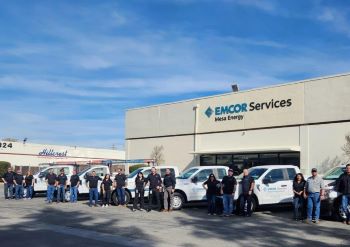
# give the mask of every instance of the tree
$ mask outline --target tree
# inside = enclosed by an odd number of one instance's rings
[[[7,170],[9,166],[10,168],[11,164],[8,162],[4,161],[0,161],[0,176],[4,176],[3,175]]]
[[[343,145],[342,149],[344,152],[345,156],[347,156],[350,161],[350,133],[345,136],[346,144],[344,144],[344,147]]]
[[[161,144],[161,146],[156,146],[154,147],[152,152],[151,155],[151,159],[153,159],[154,160],[156,165],[159,165],[164,163],[165,162],[163,152],[164,148]]]

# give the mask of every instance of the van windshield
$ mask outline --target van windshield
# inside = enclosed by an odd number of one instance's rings
[[[187,170],[186,170],[178,177],[176,178],[181,179],[187,179],[193,175],[197,170],[198,172],[198,168],[191,168]]]
[[[139,168],[137,169],[128,175],[128,178],[132,178],[137,175],[137,174],[143,170],[143,168]]]
[[[86,172],[86,171],[90,169],[90,167],[88,167],[84,169],[78,173],[76,174],[79,176],[80,176]]]
[[[345,172],[345,167],[336,167],[332,169],[327,172],[326,173],[323,178],[325,180],[335,180],[339,178],[339,176]]]
[[[255,180],[259,179],[261,176],[261,175],[268,169],[264,168],[253,167],[248,170],[249,171],[249,175]],[[243,173],[242,173],[236,178],[240,180],[243,178]]]

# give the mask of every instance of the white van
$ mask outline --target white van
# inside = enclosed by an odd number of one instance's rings
[[[254,191],[252,198],[252,211],[256,210],[259,205],[274,204],[288,203],[292,203],[294,194],[293,191],[293,180],[296,174],[300,172],[299,168],[297,166],[289,165],[269,165],[265,166],[258,166],[248,169],[250,176],[255,180],[255,184]],[[239,196],[241,192],[241,180],[244,174],[242,174],[237,177],[238,187],[236,190],[235,198],[238,204],[240,199]]]
[[[137,169],[131,173],[127,176],[127,185],[125,189],[125,201],[127,205],[135,196],[135,179],[138,173],[141,171],[146,179],[151,172],[151,168],[153,167],[142,167]],[[179,176],[179,171],[178,167],[174,166],[154,166],[157,170],[158,174],[160,174],[161,178],[163,179],[165,175],[166,169],[170,169],[171,173],[175,175],[176,176],[174,177]],[[112,194],[112,200],[114,204],[118,204],[118,201],[116,191],[114,190]],[[145,193],[144,197],[148,197],[149,194],[149,190],[146,186]],[[111,178],[113,180],[114,178],[115,177]]]
[[[197,167],[192,167],[184,171],[181,175],[176,178],[176,184],[174,196],[174,202],[173,209],[177,210],[181,209],[185,203],[193,201],[201,201],[206,200],[206,191],[203,187],[202,184],[208,179],[210,174],[213,173],[218,180],[222,180],[222,178],[228,174],[228,167],[224,166],[195,166]]]

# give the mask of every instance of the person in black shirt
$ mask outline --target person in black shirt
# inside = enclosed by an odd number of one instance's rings
[[[47,201],[48,203],[52,203],[55,189],[56,187],[56,181],[57,177],[55,173],[54,174],[52,169],[50,169],[48,174],[47,174],[45,178],[47,185]]]
[[[14,180],[15,174],[12,170],[12,167],[8,167],[7,172],[3,175],[2,179],[4,183],[4,196],[6,200],[12,199],[13,198],[13,194]]]
[[[92,207],[92,202],[94,199],[94,206],[97,207],[98,197],[98,181],[99,181],[102,179],[98,176],[96,176],[96,172],[94,171],[92,171],[92,175],[87,178],[88,185],[89,189],[89,206]]]
[[[23,197],[23,190],[24,180],[24,176],[22,174],[21,170],[17,170],[17,172],[14,177],[15,191],[15,196],[16,200],[22,199]]]
[[[162,181],[160,176],[157,172],[156,168],[154,167],[151,168],[151,173],[148,175],[147,180],[147,184],[149,184],[149,206],[147,212],[151,211],[152,207],[153,199],[154,197],[156,200],[157,210],[160,211],[161,211],[160,193],[162,186]]]
[[[32,199],[33,195],[33,191],[34,181],[33,175],[32,175],[30,170],[28,170],[27,175],[25,177],[26,196],[25,200],[26,199],[30,199],[28,200]]]
[[[336,184],[336,190],[342,194],[342,211],[345,213],[346,217],[347,218],[343,220],[344,225],[345,223],[349,225],[350,225],[350,164],[348,164],[347,163],[345,172],[337,179]]]
[[[234,176],[233,175],[233,171],[234,170],[230,169],[228,171],[228,176],[224,176],[221,184],[222,186],[221,191],[222,189],[223,199],[223,209],[224,207],[223,214],[225,216],[229,216],[233,213],[234,207],[234,196],[236,189],[237,182]]]
[[[298,173],[294,178],[293,183],[293,191],[294,195],[293,198],[294,218],[296,221],[301,220],[302,220],[303,216],[304,200],[304,194],[305,180],[302,173]]]
[[[76,172],[76,170],[73,170],[73,174],[70,178],[70,201],[71,203],[75,203],[77,202],[78,188],[80,184],[80,179]]]
[[[125,189],[127,177],[126,176],[123,172],[121,168],[120,170],[119,168],[118,173],[115,177],[114,182],[114,186],[116,189],[117,197],[118,201],[118,205],[125,206]]]
[[[106,174],[101,184],[102,193],[103,197],[102,207],[108,207],[110,205],[111,195],[111,188],[113,184],[112,180],[110,179],[110,175],[108,174]]]
[[[254,179],[250,176],[248,171],[249,170],[245,169],[243,171],[243,177],[241,181],[242,191],[241,195],[240,196],[240,211],[241,215],[247,216],[250,217],[251,215],[251,209],[252,203],[251,205],[252,196],[255,184],[255,183]],[[245,205],[247,202],[247,209],[245,213]]]
[[[175,176],[172,174],[171,173],[170,169],[166,169],[166,173],[164,179],[163,178],[164,192],[164,211],[167,212],[167,211],[171,212],[173,209],[173,202],[174,194],[175,190],[176,180]],[[170,201],[170,205],[169,203],[168,201]]]
[[[64,169],[62,169],[61,168],[60,173],[57,177],[57,203],[61,202],[61,195],[62,197],[62,201],[64,204],[65,200],[65,192],[67,185],[67,177],[64,172]]]
[[[216,197],[218,193],[218,189],[220,188],[220,183],[216,178],[214,174],[210,174],[208,180],[203,183],[203,187],[206,191],[206,196],[208,204],[208,215],[216,215]]]
[[[140,211],[143,211],[144,207],[144,195],[145,185],[146,181],[142,172],[140,172],[137,175],[136,179],[135,177],[135,196],[133,204],[133,211],[136,211],[137,205],[139,202],[140,204]]]

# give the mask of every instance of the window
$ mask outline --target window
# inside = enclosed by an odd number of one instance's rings
[[[216,165],[216,155],[201,155],[200,158],[200,164],[201,166],[205,166]]]
[[[294,165],[299,167],[300,165],[300,154],[298,153],[281,153],[279,154],[280,164],[290,165]]]
[[[219,168],[221,169],[217,169],[217,176],[218,174],[217,179],[221,179],[219,180],[223,179],[223,177],[227,175],[226,170],[227,169]]]
[[[151,169],[150,169],[143,171],[143,174],[145,178],[149,176],[148,175],[151,173]]]
[[[260,154],[260,161],[261,165],[274,165],[279,164],[278,154],[276,153],[272,153],[274,154]]]
[[[94,171],[96,172],[96,176],[104,177],[104,176],[106,173],[106,168],[96,168],[92,170],[91,173]]]
[[[187,170],[182,173],[178,178],[181,179],[187,179],[193,175],[198,169],[196,168],[191,168]]]
[[[270,171],[265,177],[265,178],[269,179],[273,182],[281,181],[285,180],[284,177],[283,173],[283,169],[274,169]]]
[[[202,171],[198,172],[196,176],[198,180],[196,181],[201,182],[202,182],[206,181],[209,177],[210,174],[214,172],[213,171],[212,169],[203,169],[205,170],[200,170]]]
[[[228,165],[226,166],[232,165],[232,155],[228,155],[224,154],[226,155],[217,155],[217,165]]]
[[[289,180],[293,180],[296,174],[296,173],[295,169],[291,168],[287,168],[287,172],[289,177]]]
[[[161,170],[160,168],[160,172],[161,178],[164,178],[166,173],[167,168],[166,170],[166,168],[162,168]],[[173,168],[169,168],[171,173],[171,174],[175,175],[175,172]]]

